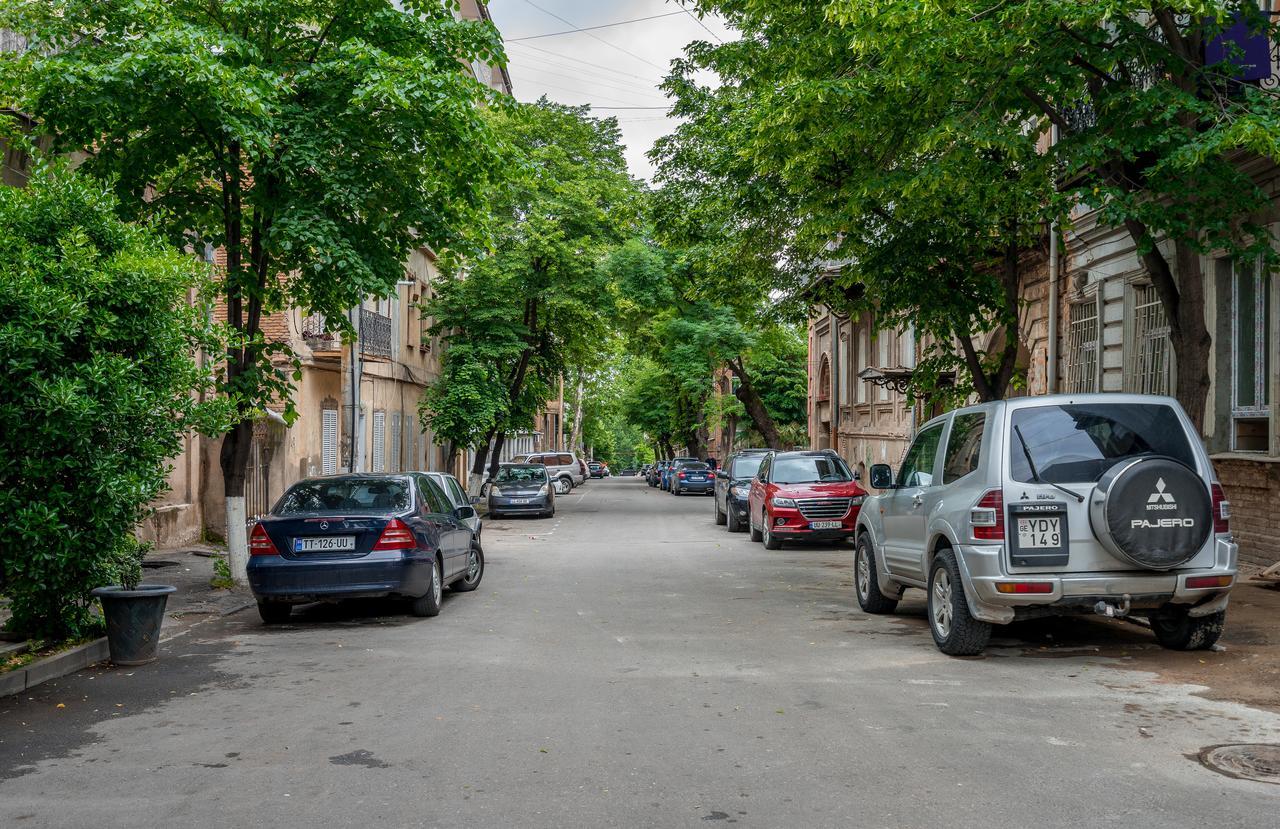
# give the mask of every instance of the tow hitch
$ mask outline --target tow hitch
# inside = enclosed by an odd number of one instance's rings
[[[1130,609],[1130,594],[1125,593],[1122,597],[1119,606],[1104,600],[1098,601],[1093,608],[1096,614],[1110,618],[1123,618],[1129,615]]]

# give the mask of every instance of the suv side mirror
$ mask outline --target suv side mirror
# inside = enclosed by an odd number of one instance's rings
[[[870,483],[873,488],[878,489],[889,489],[893,488],[893,472],[891,467],[886,464],[874,464],[870,469]]]

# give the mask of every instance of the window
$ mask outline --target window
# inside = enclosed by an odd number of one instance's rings
[[[571,465],[575,463],[573,456],[569,454],[558,454],[556,462],[559,465]]]
[[[1096,481],[1117,462],[1132,457],[1159,455],[1171,457],[1193,468],[1198,466],[1180,419],[1172,408],[1164,405],[1103,403],[1042,406],[1019,408],[1012,414],[1009,439],[1010,472],[1013,480],[1025,483],[1034,481],[1028,454],[1042,480],[1054,483],[1090,483]],[[1027,442],[1025,450],[1018,434]]]
[[[932,485],[933,469],[944,424],[939,423],[924,430],[919,434],[905,456],[898,478],[898,485],[902,487],[926,487]]]
[[[401,424],[401,414],[398,412],[393,412],[391,416],[390,439],[390,449],[388,457],[388,471],[401,471],[399,466],[401,459],[401,439],[402,435]]]
[[[1127,391],[1148,394],[1168,395],[1170,388],[1170,363],[1171,353],[1169,335],[1170,331],[1164,307],[1153,285],[1134,285],[1132,291],[1132,312],[1133,348],[1125,383]]]
[[[985,425],[985,414],[980,413],[958,415],[954,418],[949,437],[944,462],[943,483],[950,483],[976,470],[978,466]]]
[[[373,417],[372,453],[371,468],[373,472],[385,472],[385,448],[386,416],[384,411],[375,411]]]
[[[730,475],[733,480],[753,477],[758,471],[765,455],[757,454],[754,455],[746,455],[736,458],[733,462]]]
[[[847,482],[852,480],[852,473],[842,459],[834,455],[812,455],[784,456],[774,458],[770,472],[770,480],[777,484],[823,483],[830,482]]]
[[[890,333],[886,331],[880,331],[877,337],[878,351],[879,354],[878,367],[882,369],[888,368],[890,363],[890,352],[891,350]],[[878,399],[882,402],[889,400],[889,390],[886,384],[878,386]]]
[[[1097,391],[1099,347],[1098,304],[1095,297],[1085,301],[1071,304],[1069,311],[1066,377],[1065,392],[1070,393],[1084,393]]]
[[[539,485],[547,483],[547,475],[545,467],[530,465],[505,465],[500,468],[494,482],[500,484],[524,484]]]
[[[909,326],[899,335],[900,355],[899,365],[906,368],[915,368],[915,331],[914,326]]]
[[[868,368],[868,345],[867,340],[870,332],[859,330],[857,334],[857,356],[856,373]],[[860,404],[868,402],[868,382],[859,378],[856,391],[856,402]]]
[[[449,500],[442,489],[426,475],[416,476],[425,508],[433,513],[442,514],[451,514],[453,509]]]
[[[1274,322],[1270,305],[1271,275],[1263,269],[1258,261],[1236,262],[1225,260],[1218,265],[1230,269],[1230,315],[1232,320],[1231,343],[1232,382],[1231,389],[1232,449],[1240,451],[1267,451],[1271,393],[1268,381]]]
[[[323,475],[332,475],[337,473],[338,445],[338,411],[334,409],[323,409],[321,423],[322,435],[321,470]]]
[[[285,493],[273,513],[282,516],[314,513],[351,512],[378,512],[401,511],[409,509],[409,496],[406,483],[402,480],[393,479],[375,480],[346,478],[329,480],[307,480],[294,485]]]
[[[841,404],[848,404],[850,391],[850,368],[849,341],[848,335],[846,334],[840,338],[838,349],[834,352],[838,360],[837,385],[837,398]]]

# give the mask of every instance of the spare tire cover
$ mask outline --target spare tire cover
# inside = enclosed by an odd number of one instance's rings
[[[1143,568],[1162,570],[1180,566],[1201,551],[1210,531],[1212,522],[1211,497],[1204,480],[1191,468],[1173,458],[1154,456],[1122,461],[1108,470],[1099,481],[1090,503],[1090,520],[1095,536],[1112,553]]]

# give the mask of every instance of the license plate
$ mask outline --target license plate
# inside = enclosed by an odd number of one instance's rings
[[[531,499],[525,498],[514,498],[511,502],[518,505],[522,504],[526,504],[530,503]]]
[[[840,529],[843,525],[843,521],[814,521],[809,524],[810,528],[815,530],[832,529]]]
[[[696,482],[705,482],[706,478],[701,476],[691,476],[689,480]]]
[[[326,536],[303,538],[294,538],[294,552],[322,552],[353,551],[356,547],[356,541],[355,536]]]
[[[1018,547],[1025,549],[1048,548],[1057,548],[1062,546],[1061,523],[1060,517],[1052,516],[1042,517],[1017,517]]]

